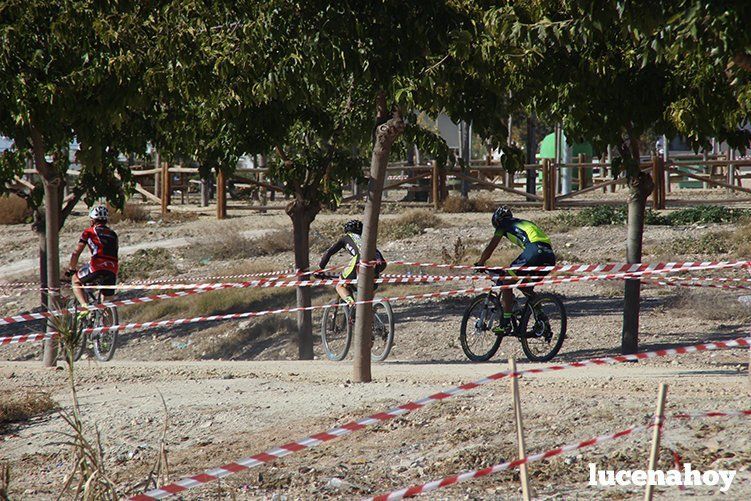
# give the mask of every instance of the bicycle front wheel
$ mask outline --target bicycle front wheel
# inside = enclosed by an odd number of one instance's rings
[[[114,354],[118,336],[116,331],[104,331],[90,335],[93,341],[93,350],[97,359],[103,362],[111,360]],[[110,308],[106,308],[97,312],[97,316],[96,327],[106,327],[118,324],[119,319],[117,310],[114,306]]]
[[[391,306],[387,301],[381,300],[377,300],[373,304],[372,346],[371,347],[371,360],[375,362],[381,362],[387,358],[393,346],[394,334],[394,327],[393,312]]]
[[[529,360],[535,362],[545,362],[551,360],[559,351],[565,339],[567,326],[567,317],[565,307],[559,296],[548,293],[542,293],[536,295],[528,304],[520,326],[520,339],[523,351]]]
[[[497,297],[491,294],[484,294],[474,298],[465,312],[461,322],[460,337],[461,346],[468,359],[478,362],[489,360],[497,352],[503,338],[491,330],[500,324],[502,309]]]
[[[332,301],[323,309],[323,313],[321,325],[321,334],[322,344],[327,357],[333,361],[341,361],[346,357],[351,343],[351,337],[350,312],[347,306],[337,299]]]

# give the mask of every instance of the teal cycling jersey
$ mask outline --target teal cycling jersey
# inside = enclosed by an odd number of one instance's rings
[[[499,228],[496,229],[495,236],[502,237],[506,237],[513,243],[521,248],[525,248],[528,244],[544,244],[551,245],[551,241],[545,232],[532,222],[525,220],[514,218],[506,218],[501,221]]]

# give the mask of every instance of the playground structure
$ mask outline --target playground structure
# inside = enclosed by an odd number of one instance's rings
[[[413,166],[406,162],[389,163],[384,191],[384,201],[411,206],[430,206],[438,210],[453,192],[470,196],[470,192],[503,192],[499,202],[517,206],[540,207],[545,210],[607,204],[620,205],[625,203],[625,197],[596,196],[600,193],[615,193],[625,187],[626,179],[623,175],[613,178],[610,162],[593,161],[580,153],[574,163],[564,163],[545,158],[538,163],[525,165],[523,171],[512,174],[505,171],[496,159],[471,160],[467,169],[457,167],[441,169],[434,160]],[[252,210],[262,212],[285,209],[284,189],[268,177],[270,169],[263,167],[239,168],[226,177],[222,172],[202,180],[197,168],[163,162],[157,158],[153,165],[135,164],[130,166],[135,181],[134,196],[140,196],[143,202],[160,205],[163,214],[177,207],[175,198],[179,195],[181,205],[196,204],[202,207],[214,206],[219,220],[227,216],[228,198],[238,201],[232,205],[232,210]],[[751,197],[714,197],[698,200],[681,198],[690,189],[719,190],[727,194],[751,194],[751,188],[744,186],[744,180],[751,178],[751,158],[734,158],[731,154],[656,156],[642,158],[641,169],[650,171],[656,183],[651,197],[651,208],[659,209],[690,204],[715,203],[734,203],[751,201]],[[365,198],[367,191],[354,180],[344,188],[342,203],[355,203]],[[33,188],[31,178],[38,175],[35,169],[28,168],[17,182],[28,188]],[[73,165],[68,172],[69,177],[79,175]],[[530,178],[534,180],[534,190],[528,191]],[[562,181],[567,175],[570,179],[567,187]],[[404,198],[393,198],[406,193]]]

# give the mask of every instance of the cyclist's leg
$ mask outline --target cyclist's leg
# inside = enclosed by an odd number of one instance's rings
[[[341,274],[341,279],[354,280],[357,276],[357,265],[358,261],[356,257],[353,257],[350,262]],[[351,289],[352,288],[345,284],[337,284],[336,289],[339,296],[348,304],[354,303],[354,299],[352,295]]]
[[[87,306],[87,301],[85,293],[82,287],[88,283],[94,278],[89,265],[87,264],[79,269],[71,278],[71,282],[73,293],[81,306]]]

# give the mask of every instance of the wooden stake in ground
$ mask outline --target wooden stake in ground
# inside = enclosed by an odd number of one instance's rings
[[[526,457],[525,443],[521,408],[517,376],[511,376],[511,385],[515,418],[516,425],[519,459]],[[522,488],[522,494],[524,501],[529,501],[530,497],[529,483],[526,463],[520,466],[520,480]],[[516,373],[516,365],[513,357],[509,359],[509,368],[512,373]]]
[[[659,451],[662,428],[664,420],[664,408],[667,390],[667,384],[661,383],[659,387],[655,415],[655,426],[653,432],[653,436],[649,460],[648,471],[652,471],[656,468]],[[647,482],[644,501],[652,501],[654,490],[654,486]]]

